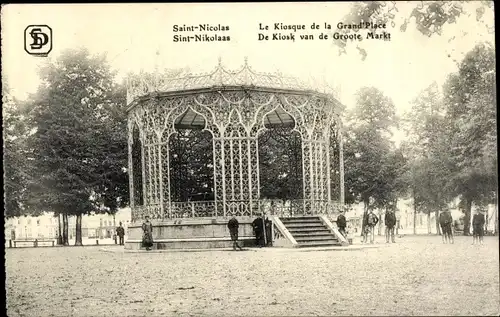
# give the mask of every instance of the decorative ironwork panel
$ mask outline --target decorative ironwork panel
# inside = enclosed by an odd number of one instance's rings
[[[246,131],[242,124],[233,124],[231,123],[226,126],[224,133],[223,160],[222,160],[224,172],[223,181],[224,194],[223,196],[226,215],[247,216],[251,216],[251,207],[250,209],[251,195],[250,186],[251,180],[248,171],[251,164],[248,157],[249,147],[248,139]]]
[[[312,142],[309,140],[302,140],[302,147],[303,169],[303,173],[304,195],[304,212],[307,214],[311,214],[312,212],[313,188],[313,181],[312,163],[313,165],[312,158]]]
[[[252,204],[251,209],[252,215],[258,212],[259,208],[258,203],[257,203],[260,198],[260,190],[259,169],[258,146],[257,138],[250,138],[246,141],[248,142],[249,160],[249,173],[250,185],[249,183]]]
[[[162,208],[163,218],[171,218],[171,185],[170,178],[171,180],[170,165],[170,150],[169,146],[168,137],[164,136],[161,141],[163,141],[160,146],[161,163],[160,164],[161,169],[162,195],[162,199],[161,204]]]
[[[328,188],[328,184],[327,179],[329,175],[326,167],[328,164],[328,158],[326,145],[326,141],[322,141],[324,142],[321,142],[320,151],[320,155],[321,159],[320,164],[320,175],[321,191],[321,195],[320,199],[324,201],[329,201],[327,193]]]
[[[144,204],[143,190],[142,173],[142,160],[141,156],[142,152],[142,143],[140,138],[139,133],[138,127],[134,125],[132,134],[133,142],[131,145],[132,151],[132,167],[131,171],[132,187],[132,195],[134,207],[137,206],[143,206]]]
[[[188,201],[186,202],[172,202],[171,205],[172,211],[171,209],[172,218],[210,218],[215,217],[215,201]]]
[[[340,201],[340,190],[339,181],[340,177],[339,172],[339,153],[338,138],[338,134],[335,126],[331,126],[331,129],[329,139],[330,165],[331,199],[333,201]]]
[[[225,173],[224,168],[224,159],[223,155],[224,153],[223,148],[224,144],[224,140],[219,138],[213,138],[213,144],[214,154],[213,152],[214,160],[214,182],[215,204],[215,210],[217,216],[221,215],[225,215],[224,198],[225,189],[224,186],[224,177]]]

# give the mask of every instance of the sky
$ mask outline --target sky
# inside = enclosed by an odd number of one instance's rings
[[[259,24],[283,23],[288,24],[305,24],[308,29],[313,22],[322,25],[326,22],[335,27],[349,10],[351,3],[317,3],[236,3],[228,4],[206,3],[184,4],[39,4],[11,4],[2,7],[2,71],[6,76],[11,94],[17,98],[24,99],[38,87],[37,67],[49,59],[56,59],[63,50],[83,46],[93,53],[106,53],[112,68],[118,71],[118,79],[129,72],[152,71],[155,67],[178,68],[188,67],[194,73],[212,71],[217,64],[219,56],[228,69],[237,69],[243,65],[246,56],[252,69],[262,72],[280,72],[309,82],[326,83],[330,86],[339,88],[339,100],[349,108],[355,103],[355,91],[364,86],[373,86],[379,88],[394,101],[398,113],[404,112],[419,92],[435,81],[441,86],[448,74],[456,71],[456,63],[452,60],[458,60],[477,43],[483,41],[494,41],[494,34],[487,34],[484,24],[477,22],[474,14],[459,19],[457,23],[446,25],[442,36],[425,37],[410,24],[407,31],[403,33],[390,27],[391,41],[366,40],[361,43],[369,55],[363,62],[354,45],[350,44],[347,55],[338,56],[338,49],[331,40],[295,41],[258,41]],[[229,25],[231,42],[176,43],[172,41],[174,24],[183,25],[197,25],[203,23]],[[53,29],[53,50],[48,57],[33,57],[24,51],[24,29],[30,24],[47,24]],[[406,15],[414,8],[417,2],[398,3],[399,17]],[[484,20],[493,25],[493,12],[486,12]],[[474,13],[478,2],[467,3],[468,11]],[[305,32],[319,35],[322,30]]]

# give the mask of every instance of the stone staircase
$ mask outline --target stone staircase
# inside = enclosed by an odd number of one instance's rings
[[[297,247],[307,247],[330,246],[338,246],[342,244],[335,235],[322,221],[320,217],[310,216],[306,216],[302,217],[296,217],[286,218],[280,217],[280,219],[283,224],[297,242]]]

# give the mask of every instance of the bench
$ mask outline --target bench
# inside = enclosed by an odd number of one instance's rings
[[[26,240],[11,240],[10,239],[9,244],[12,249],[12,241],[14,242],[14,248],[16,248],[18,243],[32,243],[34,247],[38,247],[38,244],[41,243],[51,243],[54,248],[55,244],[55,239],[24,239]]]

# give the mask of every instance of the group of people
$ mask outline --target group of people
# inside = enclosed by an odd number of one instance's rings
[[[379,223],[379,219],[371,208],[363,217],[363,222],[362,243],[367,243],[369,238],[370,243],[374,244],[375,226]],[[454,243],[452,226],[453,224],[453,219],[450,210],[445,210],[440,213],[439,219],[442,235],[443,243]],[[473,244],[483,244],[485,217],[482,213],[476,210],[472,220],[473,232]],[[385,235],[386,243],[395,243],[395,227],[397,224],[397,219],[394,212],[392,210],[388,210],[385,214],[384,222],[385,224]],[[347,226],[347,221],[343,211],[338,215],[336,223],[339,231],[343,236],[347,238],[346,228]]]
[[[380,220],[371,208],[363,218],[362,243],[374,243],[375,229]],[[439,220],[442,233],[443,243],[454,243],[453,232],[453,219],[450,210],[445,210],[440,213]],[[483,244],[485,219],[485,215],[476,210],[472,220],[473,232],[473,244]],[[260,247],[265,246],[265,231],[270,223],[269,219],[264,220],[260,215],[251,223],[256,240],[256,244]],[[385,235],[386,243],[395,243],[395,228],[397,224],[397,219],[395,214],[392,210],[388,210],[385,214],[384,220],[385,226]],[[142,246],[149,251],[153,246],[153,225],[147,215],[142,226],[143,233]],[[233,216],[227,223],[233,245],[233,250],[242,250],[242,248],[238,243],[239,221]],[[347,231],[346,233],[347,222],[344,211],[342,211],[336,221],[339,232],[347,239]],[[120,245],[124,245],[124,239],[125,231],[120,221],[120,225],[116,231],[120,241]]]
[[[264,220],[264,219],[261,215],[257,215],[259,216],[252,222],[252,226],[256,241],[256,246],[262,247],[266,245],[266,240],[269,242],[269,237],[266,238],[266,230],[271,224],[268,219]],[[238,241],[239,223],[234,215],[228,222],[227,226],[229,230],[232,242],[233,242],[233,250],[242,250],[241,246],[236,242]]]
[[[371,208],[364,216],[362,225],[364,229],[363,228],[362,235],[362,243],[367,243],[368,239],[372,245],[374,242],[375,230],[375,226],[379,223],[379,219]],[[390,210],[386,212],[384,220],[385,226],[385,233],[386,243],[395,243],[395,227],[397,223],[396,214]],[[347,226],[347,221],[343,210],[338,217],[336,222],[340,233],[347,238],[346,228]]]
[[[153,244],[153,226],[151,222],[150,221],[149,216],[146,216],[144,221],[142,225],[143,234],[142,241],[142,247],[149,251],[152,248]],[[123,226],[121,221],[116,229],[116,235],[119,239],[119,245],[124,245],[124,242],[125,230]]]
[[[449,243],[454,244],[453,231],[452,227],[453,225],[453,219],[450,210],[445,210],[440,213],[439,220],[440,225],[442,233],[443,244]],[[473,238],[473,244],[483,244],[484,232],[484,228],[486,221],[484,214],[477,210],[476,210],[472,220]]]

